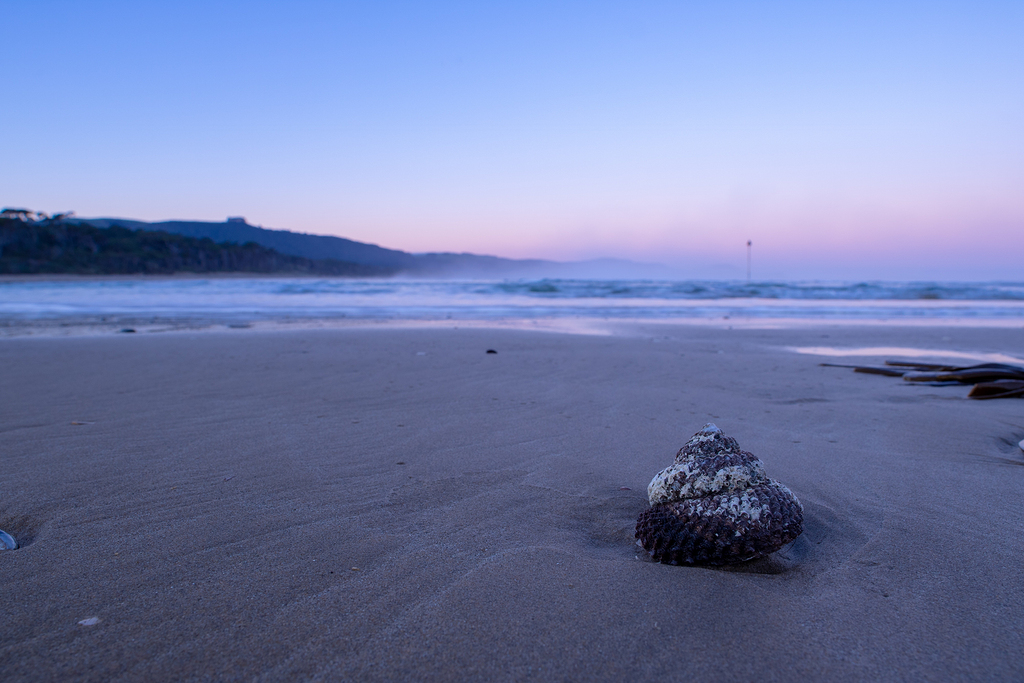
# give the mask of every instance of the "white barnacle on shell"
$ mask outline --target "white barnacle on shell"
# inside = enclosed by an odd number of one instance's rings
[[[721,438],[725,435],[714,423],[709,423],[686,442],[690,445],[712,441]]]
[[[648,487],[649,503],[655,504],[700,497],[719,492],[742,489],[767,480],[763,467],[759,461],[737,465],[730,465],[711,470],[705,470],[691,462],[673,464],[655,475]]]

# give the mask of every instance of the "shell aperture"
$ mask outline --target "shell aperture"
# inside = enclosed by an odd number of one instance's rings
[[[677,454],[674,463],[656,475],[647,488],[651,507],[639,515],[635,533],[639,543],[655,560],[669,564],[696,564],[719,565],[746,561],[770,554],[796,538],[802,531],[803,507],[789,489],[768,477],[760,460],[750,453],[741,450],[735,439],[727,436],[714,424],[708,424],[694,435]]]

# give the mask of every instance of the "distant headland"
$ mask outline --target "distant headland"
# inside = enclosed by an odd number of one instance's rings
[[[151,222],[117,218],[78,218],[71,212],[50,215],[26,209],[6,208],[0,211],[0,274],[58,273],[73,274],[147,274],[243,272],[262,274],[298,274],[361,277],[387,277],[391,276],[480,278],[559,277],[661,278],[671,276],[671,270],[664,266],[611,259],[571,262],[559,262],[536,259],[512,259],[466,253],[410,253],[343,238],[261,228],[247,223],[244,217],[232,216],[221,222],[179,220]]]

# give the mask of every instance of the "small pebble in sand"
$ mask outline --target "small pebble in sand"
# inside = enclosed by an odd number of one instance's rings
[[[15,550],[19,547],[15,538],[9,534],[1,530],[0,531],[0,550]]]
[[[489,349],[485,352],[488,354],[497,354],[497,351],[493,349]]]

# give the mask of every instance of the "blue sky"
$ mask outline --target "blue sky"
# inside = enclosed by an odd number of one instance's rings
[[[0,2],[5,41],[0,62],[8,100],[0,110],[0,136],[8,161],[0,169],[0,203],[48,211],[75,210],[79,215],[220,220],[237,214],[263,226],[342,236],[412,251],[442,250],[567,259],[613,256],[677,265],[693,277],[742,275],[746,240],[752,239],[761,276],[782,278],[1023,279],[1024,238],[1024,2],[702,2],[331,3],[315,2]]]

